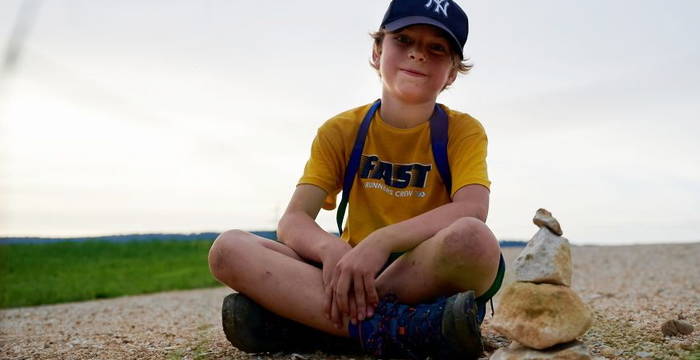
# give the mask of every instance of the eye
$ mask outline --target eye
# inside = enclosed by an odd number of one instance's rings
[[[408,36],[404,34],[398,34],[394,36],[394,38],[398,43],[403,44],[410,44],[412,41],[412,39]]]
[[[441,54],[447,54],[448,51],[446,46],[440,43],[434,43],[430,45],[430,50],[436,53]]]

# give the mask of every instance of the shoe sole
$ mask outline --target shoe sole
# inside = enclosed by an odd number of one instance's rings
[[[224,333],[231,344],[244,352],[253,353],[269,351],[274,351],[276,347],[275,344],[268,342],[261,342],[256,335],[254,329],[258,329],[261,325],[263,320],[260,313],[261,307],[242,294],[234,293],[225,297],[222,306],[222,322]]]
[[[480,328],[477,322],[477,308],[475,300],[475,295],[473,291],[466,291],[449,298],[446,303],[442,321],[442,334],[451,346],[453,351],[449,351],[449,353],[455,354],[455,358],[470,358],[477,359],[483,352],[483,345],[481,337]]]
[[[225,297],[222,306],[222,323],[224,332],[229,342],[238,349],[248,353],[275,352],[311,352],[319,350],[329,353],[359,353],[361,349],[358,343],[352,339],[333,336],[276,315],[261,306],[243,294],[234,293]]]

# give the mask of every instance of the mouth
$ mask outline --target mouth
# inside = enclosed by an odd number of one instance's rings
[[[428,75],[419,71],[405,68],[399,68],[399,69],[401,72],[411,76],[418,77],[425,77]]]

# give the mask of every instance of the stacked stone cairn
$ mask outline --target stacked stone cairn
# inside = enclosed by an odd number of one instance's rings
[[[540,228],[514,262],[513,267],[517,280],[503,289],[500,299],[500,303],[492,322],[492,328],[513,341],[509,347],[497,350],[492,356],[490,360],[591,359],[590,355],[585,345],[575,339],[585,333],[591,325],[592,315],[590,310],[570,287],[572,275],[571,252],[568,240],[562,236],[562,230],[557,220],[546,209],[539,209],[532,221]]]

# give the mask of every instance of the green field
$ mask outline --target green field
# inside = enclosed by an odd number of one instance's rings
[[[151,241],[114,243],[99,241],[53,243],[49,244],[26,244],[0,245],[0,308],[16,307],[96,299],[180,289],[210,287],[220,285],[210,274],[207,263],[207,256],[212,240],[191,240],[187,241]]]

